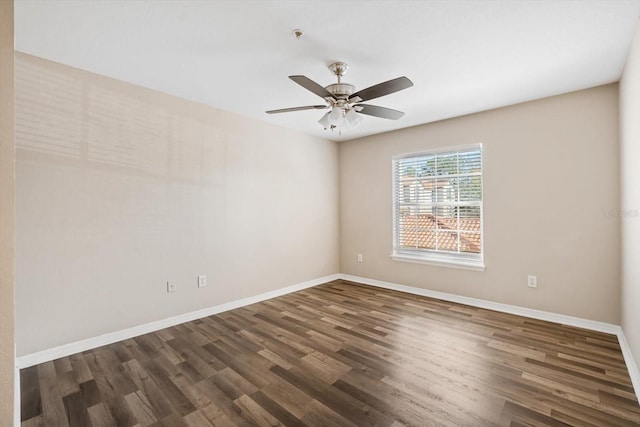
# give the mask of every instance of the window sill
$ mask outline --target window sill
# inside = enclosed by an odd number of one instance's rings
[[[427,257],[410,254],[394,253],[390,257],[395,261],[417,263],[438,266],[463,269],[478,271],[485,271],[485,266],[483,260],[464,260],[451,257],[437,257],[433,256]]]

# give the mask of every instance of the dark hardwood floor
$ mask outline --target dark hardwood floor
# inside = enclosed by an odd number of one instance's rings
[[[640,409],[615,336],[337,280],[320,286],[21,370],[22,426],[275,426],[520,426],[640,426]]]

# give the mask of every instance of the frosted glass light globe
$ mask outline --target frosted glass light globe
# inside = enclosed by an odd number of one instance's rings
[[[343,111],[340,107],[336,106],[337,107],[333,107],[333,108],[329,114],[328,119],[330,125],[335,126],[340,126],[344,120],[343,115]]]

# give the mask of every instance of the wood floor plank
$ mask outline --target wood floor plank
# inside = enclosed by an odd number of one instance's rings
[[[390,425],[393,421],[378,410],[360,402],[356,398],[333,387],[325,383],[321,379],[312,377],[306,375],[306,371],[295,367],[288,371],[284,370],[278,366],[274,366],[271,370],[285,380],[327,406],[342,416],[357,425],[382,426]]]
[[[222,422],[230,422],[226,425],[247,426],[251,425],[247,420],[242,417],[240,408],[222,391],[210,380],[202,380],[197,386],[201,391],[209,397],[212,403],[202,408],[202,412],[208,420],[218,424]]]
[[[84,383],[88,381],[93,380],[93,375],[82,353],[78,353],[69,357],[72,369],[75,375],[75,378],[78,384]]]
[[[196,407],[186,397],[182,392],[171,380],[168,375],[155,361],[147,363],[146,369],[149,374],[170,404],[172,408],[183,416],[195,411]]]
[[[313,400],[313,398],[285,380],[282,380],[271,383],[260,391],[262,393],[267,396],[286,411],[289,412],[299,419],[301,419],[307,414],[307,405]]]
[[[57,376],[53,362],[46,362],[37,366],[42,404],[43,419],[45,425],[54,425],[62,427],[67,427],[69,425],[62,395],[59,390],[57,382]]]
[[[129,408],[133,414],[137,422],[144,426],[152,424],[158,420],[156,415],[155,415],[153,407],[147,398],[145,394],[139,391],[136,391],[125,396],[124,398]]]
[[[257,403],[247,395],[243,395],[235,400],[235,404],[240,408],[242,412],[248,420],[250,422],[255,425],[268,427],[269,426],[278,426],[282,425],[279,421],[264,408]]]
[[[260,390],[250,396],[258,405],[264,409],[281,423],[284,425],[292,427],[301,427],[306,425],[299,418],[281,406]]]
[[[123,396],[116,396],[116,397],[105,400],[105,404],[112,418],[118,426],[133,426],[139,423],[127,404]]]
[[[612,335],[339,280],[49,362],[21,370],[21,427],[42,426],[204,426],[453,426],[640,426],[640,408],[616,337]]]
[[[222,410],[212,403],[211,404],[204,406],[200,411],[211,424],[215,427],[220,427],[236,425],[247,425],[245,424],[234,423],[231,418],[226,415]]]
[[[143,393],[149,403],[153,407],[153,411],[156,419],[160,419],[171,414],[173,411],[171,405],[156,382],[151,378],[147,372],[142,366],[138,360],[134,359],[123,364],[125,372],[128,376],[137,386],[136,392]]]
[[[42,407],[40,387],[38,376],[38,370],[36,365],[22,370],[20,380],[21,402],[24,402],[21,407],[21,420],[27,420],[31,418],[42,416]]]
[[[20,427],[43,427],[45,426],[44,421],[44,419],[42,415],[38,416],[36,416],[29,419],[21,422]]]
[[[63,401],[69,422],[70,427],[82,427],[90,425],[90,421],[86,406],[85,406],[83,398],[80,392],[78,392],[64,396]]]
[[[190,427],[211,427],[212,425],[204,415],[200,411],[196,411],[184,417],[185,423]]]
[[[110,412],[108,408],[104,402],[99,403],[99,404],[89,407],[87,411],[93,427],[116,427],[116,422]]]

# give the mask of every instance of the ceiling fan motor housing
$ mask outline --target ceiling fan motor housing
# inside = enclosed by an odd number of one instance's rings
[[[355,90],[355,86],[347,83],[336,83],[328,85],[324,88],[332,94],[333,94],[336,99],[345,99],[349,97]]]

